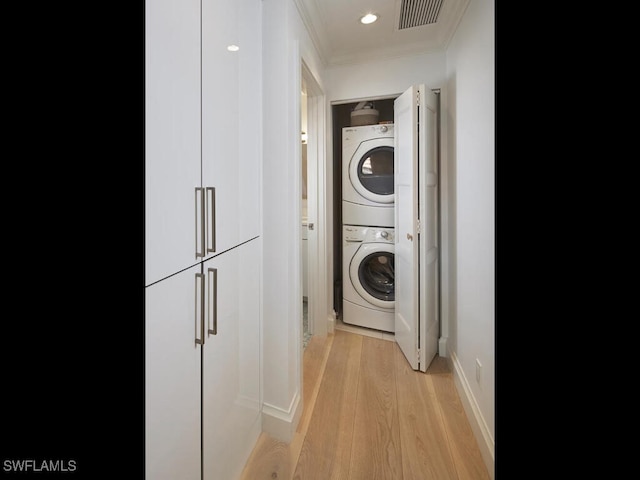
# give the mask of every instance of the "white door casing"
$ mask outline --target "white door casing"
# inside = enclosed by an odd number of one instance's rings
[[[311,332],[315,335],[326,335],[328,328],[327,321],[332,309],[331,291],[327,284],[330,280],[328,269],[331,261],[327,251],[330,235],[328,218],[331,214],[327,210],[325,138],[325,96],[318,82],[301,56],[300,60],[301,76],[305,82],[307,89],[307,209],[309,222],[314,224],[313,229],[308,229],[307,251],[308,267],[308,318]]]
[[[435,93],[421,85],[420,98],[421,125],[425,125],[420,130],[420,161],[419,165],[420,197],[419,207],[420,211],[420,345],[421,352],[420,361],[420,370],[425,371],[438,351],[438,341],[440,333],[439,304],[440,299],[439,282],[440,253],[439,242],[439,187],[437,122],[438,118],[438,101]]]

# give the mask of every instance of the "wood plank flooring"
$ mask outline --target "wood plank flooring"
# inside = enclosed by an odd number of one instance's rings
[[[326,337],[312,337],[304,353],[303,376],[304,411],[293,439],[288,445],[262,433],[243,471],[241,480],[338,480],[489,480],[490,476],[484,464],[477,444],[456,389],[446,359],[436,357],[426,373],[413,371],[395,342],[338,330]]]

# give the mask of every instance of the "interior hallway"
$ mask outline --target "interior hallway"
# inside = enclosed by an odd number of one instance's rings
[[[304,352],[304,383],[303,388],[304,410],[294,438],[290,444],[278,441],[262,433],[242,474],[242,480],[276,479],[323,480],[333,479],[358,480],[430,479],[437,480],[485,480],[490,478],[454,384],[454,380],[446,359],[436,356],[426,373],[413,371],[395,342],[337,330],[325,337],[313,336]]]

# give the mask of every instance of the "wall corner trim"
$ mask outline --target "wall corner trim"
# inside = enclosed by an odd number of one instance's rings
[[[335,328],[337,316],[335,312],[335,311],[332,310],[331,314],[327,318],[327,333],[332,334],[335,332]]]
[[[439,338],[438,347],[438,355],[441,357],[448,357],[447,345],[448,341],[448,337],[441,337]]]
[[[470,420],[470,424],[482,455],[483,460],[487,468],[492,480],[495,478],[495,444],[492,436],[467,380],[459,360],[455,352],[451,352],[451,362],[453,369],[454,382],[465,411]]]
[[[303,403],[299,391],[296,391],[291,403],[287,410],[271,405],[267,403],[263,403],[262,414],[262,431],[266,433],[270,436],[286,443],[290,443],[296,431],[302,412]]]

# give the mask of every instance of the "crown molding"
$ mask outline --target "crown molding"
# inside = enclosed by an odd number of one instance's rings
[[[320,18],[320,14],[315,0],[293,0],[300,16],[314,46],[321,62],[324,67],[328,65],[329,52],[330,50],[327,42],[328,34],[324,25],[322,22],[314,22],[312,18]],[[313,11],[308,11],[308,7]],[[321,31],[317,32],[319,28]]]

